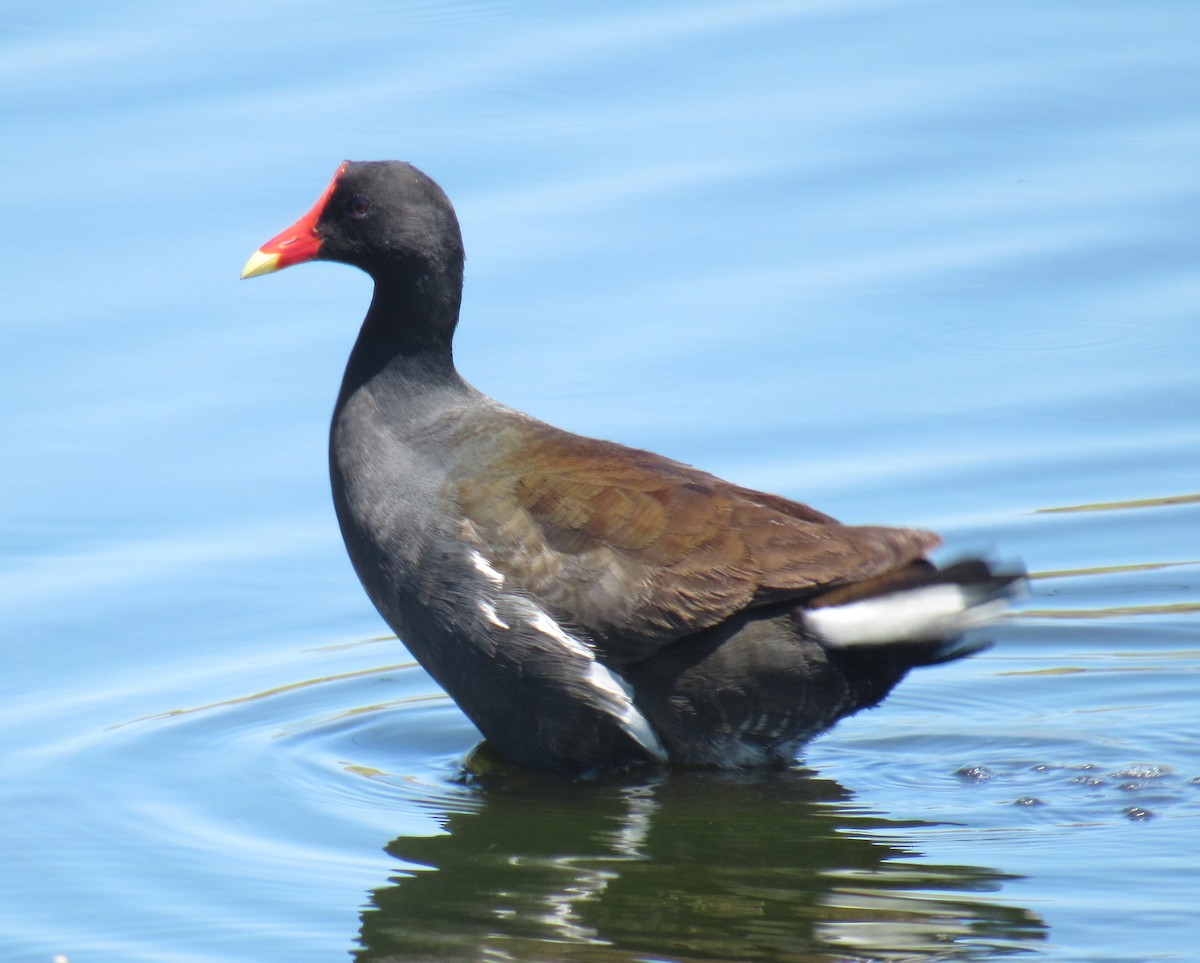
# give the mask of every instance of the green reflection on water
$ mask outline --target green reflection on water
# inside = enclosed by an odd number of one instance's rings
[[[854,810],[843,787],[806,771],[792,770],[753,774],[681,772],[595,783],[569,782],[535,774],[503,772],[472,778],[472,790],[457,803],[438,802],[445,835],[396,837],[386,848],[407,867],[374,893],[361,921],[359,963],[402,959],[641,960],[726,959],[731,960],[986,959],[1012,952],[1026,952],[1045,936],[1045,926],[1035,915],[995,894],[1013,877],[982,867],[930,865],[903,842],[908,825]]]

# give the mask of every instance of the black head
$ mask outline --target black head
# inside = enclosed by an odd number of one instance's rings
[[[321,241],[316,258],[337,261],[360,267],[379,280],[384,272],[407,269],[419,273],[432,269],[462,276],[463,246],[458,222],[450,200],[434,181],[410,164],[394,161],[345,163],[336,179],[315,229]]]
[[[314,207],[301,219],[262,246],[250,259],[241,276],[254,277],[313,259],[337,261],[363,268],[379,282],[387,282],[395,275],[419,276],[433,274],[447,280],[461,278],[464,255],[460,229],[450,200],[434,181],[410,164],[397,161],[361,162],[344,162]]]
[[[257,276],[310,260],[334,260],[361,268],[375,279],[375,293],[360,336],[352,366],[367,371],[379,369],[395,357],[420,357],[424,367],[450,377],[454,376],[451,345],[461,302],[464,256],[460,230],[451,202],[435,182],[412,165],[397,161],[369,162],[344,162],[310,212],[254,252],[243,270],[242,278]]]

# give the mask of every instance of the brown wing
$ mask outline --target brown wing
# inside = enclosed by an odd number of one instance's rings
[[[845,526],[801,504],[729,484],[713,476],[650,453],[572,435],[535,423],[517,445],[499,445],[506,453],[490,465],[486,477],[458,483],[457,497],[463,516],[463,533],[505,578],[507,588],[528,593],[560,621],[583,631],[616,662],[640,661],[664,645],[718,623],[745,607],[805,596],[865,579],[917,559],[940,541],[931,533],[890,528]]]

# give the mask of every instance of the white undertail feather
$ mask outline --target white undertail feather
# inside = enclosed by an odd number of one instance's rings
[[[804,617],[808,628],[830,645],[839,646],[873,645],[952,638],[970,629],[995,621],[1004,615],[1009,607],[1008,599],[983,596],[979,589],[952,584],[937,584],[897,592],[846,604],[808,610]]]

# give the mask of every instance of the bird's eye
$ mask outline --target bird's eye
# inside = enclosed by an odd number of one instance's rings
[[[345,211],[351,218],[360,219],[366,217],[370,210],[371,206],[370,200],[365,195],[357,194],[352,197],[346,202]]]

